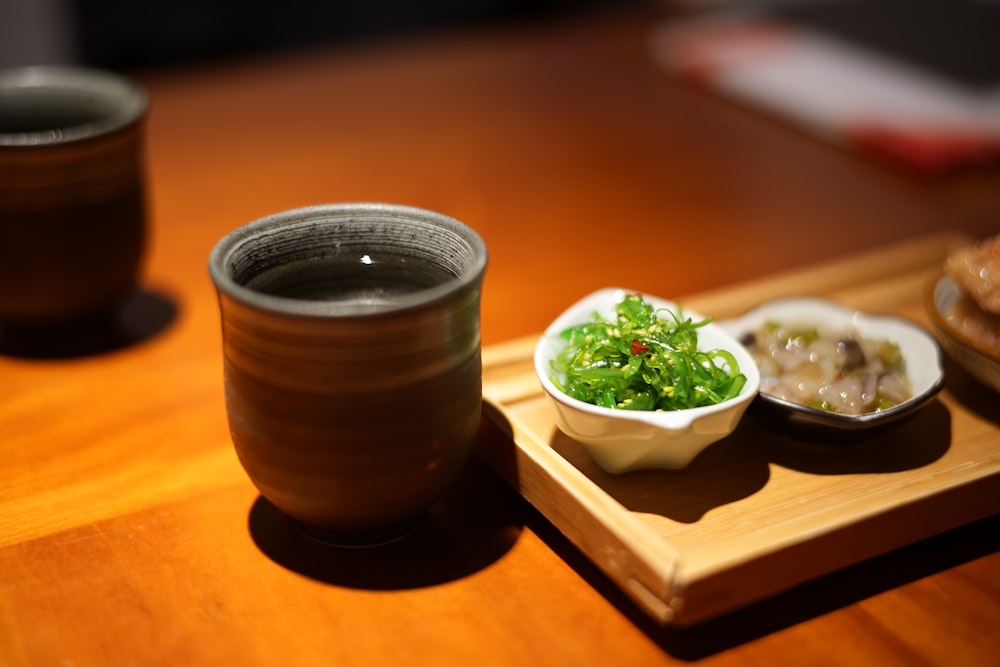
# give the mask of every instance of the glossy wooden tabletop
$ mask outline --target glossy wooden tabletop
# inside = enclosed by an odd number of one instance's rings
[[[910,174],[816,141],[771,119],[665,77],[648,58],[646,40],[659,15],[642,13],[562,19],[137,73],[152,95],[147,146],[153,221],[143,288],[121,314],[125,335],[115,346],[52,357],[5,354],[0,363],[0,665],[559,665],[772,664],[987,665],[1000,653],[1000,524],[996,516],[849,568],[742,611],[687,629],[658,628],[531,506],[478,460],[420,537],[390,550],[337,551],[303,540],[254,491],[231,450],[223,402],[218,312],[205,261],[219,237],[244,222],[279,210],[324,202],[387,201],[434,209],[459,218],[480,231],[491,251],[481,314],[486,346],[539,331],[567,304],[595,288],[615,283],[673,298],[935,232],[956,229],[977,238],[1000,231],[1000,169],[933,178]]]

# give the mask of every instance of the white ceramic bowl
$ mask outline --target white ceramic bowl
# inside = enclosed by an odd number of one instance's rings
[[[680,469],[686,466],[706,447],[731,433],[756,395],[760,379],[756,365],[746,349],[720,327],[711,322],[698,330],[699,350],[723,348],[733,354],[747,380],[739,396],[717,405],[671,411],[647,411],[617,410],[594,405],[569,397],[551,382],[551,361],[566,344],[559,334],[569,327],[591,321],[595,311],[609,318],[614,316],[614,306],[632,291],[619,288],[606,288],[588,295],[567,309],[548,327],[536,346],[534,358],[536,374],[555,408],[556,422],[561,431],[579,442],[601,468],[612,474],[646,468]],[[650,295],[642,294],[647,303],[677,312],[679,305]],[[706,318],[688,310],[681,305],[682,313],[696,322]]]
[[[963,292],[957,283],[949,276],[941,275],[929,284],[925,297],[925,308],[944,345],[951,355],[965,370],[982,383],[996,392],[1000,392],[1000,352],[970,337],[953,323],[947,315],[958,301],[963,298]]]
[[[718,323],[739,341],[769,320],[793,324],[808,324],[833,330],[855,329],[862,337],[886,340],[896,343],[900,348],[911,383],[912,395],[909,400],[886,410],[853,416],[824,411],[777,398],[761,392],[758,401],[776,413],[796,424],[847,430],[865,429],[888,424],[910,415],[930,401],[943,388],[944,376],[941,348],[934,337],[922,327],[898,317],[875,315],[848,308],[831,301],[814,297],[789,297],[766,302],[735,319]]]

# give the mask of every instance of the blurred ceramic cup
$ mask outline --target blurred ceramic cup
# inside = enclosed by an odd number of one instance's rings
[[[145,236],[146,222],[143,163],[143,128],[147,110],[147,94],[137,83],[109,72],[73,67],[40,66],[0,70],[0,326],[46,326],[112,310],[136,288]]]
[[[234,230],[215,245],[208,264],[218,294],[221,314],[226,405],[232,439],[241,464],[263,496],[315,537],[343,546],[386,543],[410,532],[455,483],[470,457],[481,416],[480,294],[488,253],[480,236],[461,222],[434,212],[391,204],[356,203],[323,205],[277,213]]]

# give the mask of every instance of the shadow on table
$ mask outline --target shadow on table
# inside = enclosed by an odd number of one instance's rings
[[[875,434],[863,433],[831,442],[825,438],[775,433],[767,420],[751,413],[736,437],[709,447],[683,474],[675,471],[638,471],[610,478],[597,473],[589,463],[577,456],[573,461],[611,496],[633,511],[652,512],[681,522],[692,521],[721,504],[754,492],[767,482],[767,469],[771,464],[816,475],[864,475],[920,469],[947,454],[951,440],[951,416],[946,406],[936,401],[907,420]],[[684,628],[660,626],[575,545],[538,511],[531,508],[524,523],[599,593],[673,657],[690,661],[708,657],[990,553],[1000,549],[1000,516],[985,519],[890,552],[809,581],[784,592],[700,624]],[[628,495],[615,485],[641,482],[660,488],[682,489],[683,502],[663,493],[654,496]],[[509,443],[504,456],[493,457],[503,475],[517,483],[518,470]],[[559,433],[553,435],[552,446],[565,456],[576,456]],[[748,477],[742,481],[727,472],[727,465],[734,465]]]
[[[562,558],[625,616],[675,658],[691,661],[703,659],[896,588],[1000,550],[1000,515],[981,520],[805,583],[792,590],[698,625],[685,628],[662,627],[639,609],[624,593],[565,538],[540,516],[527,522],[527,527],[535,532]]]
[[[621,612],[672,656],[685,660],[702,659],[917,580],[1000,550],[1000,515],[983,519],[803,583],[788,591],[691,627],[664,627],[657,624],[610,579],[540,514],[524,522],[529,529],[537,533],[551,548]],[[837,450],[823,443],[781,438],[772,433],[767,445],[760,445],[755,456],[787,467],[817,474],[871,473],[920,468],[947,452],[951,425],[948,410],[937,401],[896,429],[897,433],[881,434],[877,445],[863,438]],[[751,431],[768,427],[751,416],[746,426]]]
[[[326,544],[309,537],[267,500],[260,496],[250,510],[248,522],[251,536],[258,548],[273,561],[287,569],[320,582],[346,587],[375,590],[397,590],[424,587],[459,579],[479,571],[501,558],[514,545],[521,533],[523,517],[502,500],[511,492],[482,462],[474,459],[455,490],[435,506],[423,522],[408,536],[395,542],[375,547],[347,548]]]
[[[952,357],[946,354],[944,358],[945,374],[946,381],[945,388],[964,407],[981,419],[989,422],[1000,428],[1000,413],[997,409],[997,394],[985,385],[975,378]]]
[[[72,321],[44,327],[17,328],[10,326],[0,327],[0,355],[22,359],[51,360],[76,358],[100,355],[133,346],[154,338],[170,327],[177,317],[178,307],[172,299],[162,293],[146,289],[135,292],[115,310]]]

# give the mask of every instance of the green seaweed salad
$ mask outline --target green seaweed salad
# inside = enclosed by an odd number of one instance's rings
[[[698,350],[698,329],[709,323],[711,318],[696,322],[683,316],[682,310],[656,309],[639,294],[630,294],[615,306],[615,319],[608,319],[595,312],[592,321],[565,329],[559,336],[568,342],[552,361],[553,383],[567,395],[590,404],[616,409],[637,410],[676,410],[717,404],[738,395],[747,381],[733,355],[724,349]]]

